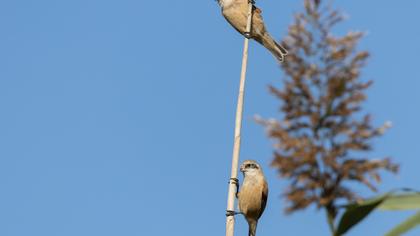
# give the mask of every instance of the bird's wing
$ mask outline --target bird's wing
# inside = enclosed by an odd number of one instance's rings
[[[266,180],[265,182],[264,180],[263,185],[261,200],[261,211],[258,217],[258,218],[261,217],[262,213],[263,213],[266,206],[268,195],[268,186]]]

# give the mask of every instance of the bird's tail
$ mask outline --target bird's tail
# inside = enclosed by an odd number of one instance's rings
[[[260,40],[256,40],[258,41],[265,47],[281,62],[283,62],[285,58],[285,57],[288,53],[288,51],[274,40],[268,33],[265,33],[261,38]]]
[[[256,235],[256,231],[257,225],[258,222],[254,220],[250,220],[249,222],[248,220],[249,227],[249,231],[248,236],[254,236]]]

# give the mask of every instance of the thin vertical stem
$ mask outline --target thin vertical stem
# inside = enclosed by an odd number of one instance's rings
[[[239,91],[237,103],[235,126],[234,143],[232,160],[231,173],[231,179],[237,179],[238,173],[238,168],[239,158],[241,139],[241,133],[243,110],[245,85],[247,65],[248,57],[248,53],[249,39],[245,37],[243,53],[242,66],[241,73]],[[229,186],[227,208],[227,212],[233,212],[234,210],[236,187],[235,183],[233,181],[229,181]],[[226,236],[234,236],[234,227],[235,219],[233,215],[228,215],[226,219]],[[248,19],[246,31],[251,33],[252,11],[253,4],[249,2]]]
[[[336,236],[336,230],[334,225],[335,219],[334,214],[328,209],[326,209],[327,219],[327,220],[331,233],[332,236]]]

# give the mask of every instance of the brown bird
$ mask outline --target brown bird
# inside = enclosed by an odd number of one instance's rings
[[[250,35],[246,35],[246,30],[248,14],[248,0],[217,0],[222,9],[222,14],[231,25],[240,33],[246,37],[249,37],[255,40],[261,44],[266,48],[280,61],[284,61],[285,55],[289,54],[286,49],[277,43],[275,41],[266,30],[261,14],[262,11],[258,8],[254,6],[253,11],[252,22]]]
[[[246,160],[241,164],[240,169],[244,176],[243,184],[238,195],[238,201],[240,213],[244,215],[248,223],[249,227],[249,231],[248,236],[255,236],[258,221],[261,216],[262,215],[266,205],[268,194],[268,186],[261,168],[257,162],[253,160]]]

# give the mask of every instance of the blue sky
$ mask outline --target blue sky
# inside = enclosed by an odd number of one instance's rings
[[[141,235],[223,235],[225,228],[225,209],[233,139],[234,117],[243,40],[224,20],[215,1],[158,1],[110,0],[35,1],[0,1],[0,236]],[[420,130],[420,81],[419,58],[420,50],[419,1],[375,1],[338,1],[334,4],[347,13],[350,18],[337,29],[343,32],[352,29],[368,32],[360,47],[371,51],[372,57],[363,73],[363,77],[376,81],[370,90],[366,110],[374,114],[375,125],[390,120],[394,126],[384,137],[376,142],[372,157],[392,156],[402,166],[398,176],[386,175],[380,191],[405,186],[419,189],[420,148],[418,134]],[[328,230],[323,213],[311,209],[288,216],[282,213],[283,201],[279,196],[286,184],[269,165],[272,158],[272,142],[265,137],[264,129],[253,121],[253,116],[276,117],[279,103],[266,90],[269,83],[281,87],[281,72],[270,54],[252,41],[250,51],[241,159],[255,158],[263,165],[270,187],[269,203],[259,225],[258,235],[326,235]],[[286,34],[294,12],[301,10],[303,1],[258,1],[271,34],[278,39]],[[381,235],[411,213],[377,212],[348,235]],[[244,219],[238,217],[236,235],[245,235],[247,230]],[[419,229],[407,235],[420,235]]]

